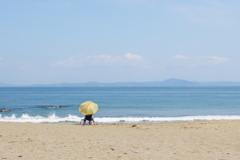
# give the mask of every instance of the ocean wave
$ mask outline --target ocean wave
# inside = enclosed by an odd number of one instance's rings
[[[219,116],[213,115],[215,116],[208,115],[210,116],[195,116],[175,117],[107,117],[95,118],[95,121],[99,124],[107,124],[126,123],[159,123],[174,122],[195,121],[219,120],[240,120],[240,116]],[[19,117],[17,117],[14,113],[10,116],[4,116],[0,114],[0,121],[3,122],[22,122],[43,123],[63,123],[78,124],[83,117],[72,115],[69,114],[67,117],[59,117],[54,114],[47,116],[49,117],[37,116],[31,116],[27,114],[23,114]]]
[[[22,116],[18,117],[17,118],[15,114],[13,114],[10,116],[2,116],[0,113],[0,121],[5,122],[24,122],[41,123],[71,123],[78,122],[80,119],[80,117],[72,115],[68,115],[68,117],[59,117],[54,114],[47,116],[49,117],[37,116],[31,116],[27,114],[22,114]]]

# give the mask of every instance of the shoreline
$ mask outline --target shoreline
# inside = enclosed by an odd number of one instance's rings
[[[142,123],[120,124],[100,124],[88,126],[83,126],[75,124],[62,124],[38,123],[0,122],[0,159],[52,159],[128,159],[186,159],[240,159],[240,126],[240,120],[218,120],[216,121],[173,122],[169,123]]]
[[[185,122],[190,122],[205,121],[234,120],[240,120],[240,116],[238,115],[199,115],[197,116],[191,116],[171,117],[99,117],[95,117],[96,122],[99,124],[127,124],[138,123],[142,124],[157,123],[164,123]],[[37,115],[38,116],[32,116],[28,114],[24,114],[20,115],[12,114],[8,115],[0,114],[0,122],[10,122],[29,123],[27,122],[34,123],[43,123],[64,124],[79,124],[82,118],[84,117],[77,115],[73,115],[69,114],[68,116],[62,117],[55,115],[57,114],[52,114],[46,117],[41,116]]]

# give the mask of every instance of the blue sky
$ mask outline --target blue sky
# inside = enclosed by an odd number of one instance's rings
[[[237,71],[240,67],[240,1],[234,0],[227,1],[223,0],[151,0],[93,0],[89,1],[69,0],[43,0],[39,1],[35,0],[30,1],[26,0],[19,1],[15,0],[1,0],[0,6],[0,82],[14,84],[30,84],[73,83],[95,81],[99,82],[160,81],[170,78],[176,78],[194,81],[240,81],[240,75]]]

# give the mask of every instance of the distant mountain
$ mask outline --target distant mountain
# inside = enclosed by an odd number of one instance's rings
[[[164,86],[197,86],[201,85],[201,83],[194,81],[190,81],[178,79],[172,78],[170,79],[169,79],[162,81],[161,85],[162,84]]]
[[[190,81],[179,79],[172,78],[163,81],[159,81],[141,82],[124,82],[104,83],[96,82],[76,83],[67,83],[47,84],[38,84],[23,86],[16,86],[8,84],[2,83],[0,83],[0,87],[128,87],[126,86],[133,87],[140,87],[147,86],[151,87],[158,86],[240,86],[240,82],[228,82],[224,81],[214,82],[204,82]]]
[[[200,85],[200,83],[199,82],[195,82],[184,80],[177,79],[171,78],[173,79],[169,79],[162,81],[142,82],[124,82],[106,83],[95,82],[79,83],[62,83],[58,84],[40,85],[31,85],[31,87],[115,87],[113,86],[117,87],[132,86],[153,86],[193,86]]]
[[[0,83],[0,87],[11,87],[12,85],[4,83]]]

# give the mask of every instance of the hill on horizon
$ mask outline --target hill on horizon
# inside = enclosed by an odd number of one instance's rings
[[[162,81],[158,81],[140,82],[124,82],[104,83],[96,82],[76,83],[67,83],[47,84],[43,84],[23,85],[13,85],[4,83],[0,83],[0,87],[122,87],[131,86],[135,87],[148,86],[190,86],[240,86],[240,82],[229,82],[225,81],[211,82],[205,82],[189,81],[181,79],[172,78]]]

